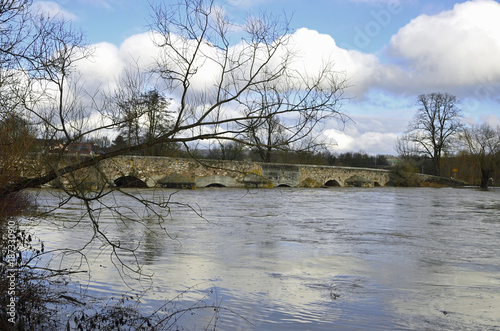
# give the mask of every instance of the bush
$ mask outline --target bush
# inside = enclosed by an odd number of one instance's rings
[[[419,186],[419,182],[416,174],[418,170],[415,166],[408,162],[406,162],[394,166],[392,170],[390,175],[390,179],[387,185],[389,186],[404,187],[412,187]]]

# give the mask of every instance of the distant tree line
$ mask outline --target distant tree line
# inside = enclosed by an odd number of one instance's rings
[[[205,147],[191,148],[187,149],[180,144],[161,144],[152,149],[144,151],[137,151],[129,153],[129,155],[146,156],[155,156],[189,158],[210,159],[218,160],[239,161],[266,162],[276,163],[321,165],[353,167],[376,168],[389,168],[391,164],[388,159],[387,155],[370,155],[364,152],[352,152],[336,153],[329,151],[296,151],[292,150],[272,151],[263,158],[258,148],[249,148],[244,144],[232,142],[226,142],[224,143],[218,143]],[[90,140],[105,152],[120,149],[127,145],[127,141],[124,135],[118,135],[112,142],[108,138],[102,139]]]
[[[266,159],[273,163],[304,164],[324,165],[333,166],[359,167],[372,168],[382,168],[389,167],[390,163],[385,155],[378,155],[374,156],[363,152],[354,152],[336,153],[329,151],[299,151],[287,150],[285,151],[276,151],[269,154]],[[204,151],[198,151],[198,156],[211,159],[234,160],[243,161],[245,160],[257,162],[265,162],[262,155],[258,149],[245,149],[246,146],[232,143],[226,144],[216,146]]]

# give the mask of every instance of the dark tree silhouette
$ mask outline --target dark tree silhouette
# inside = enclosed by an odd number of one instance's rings
[[[475,167],[480,172],[481,176],[480,186],[483,188],[487,188],[495,170],[499,168],[500,164],[500,127],[494,128],[484,122],[482,125],[474,125],[464,129],[460,136],[460,140],[461,144],[468,156],[468,158]]]
[[[449,145],[450,140],[463,126],[461,122],[462,112],[458,105],[456,97],[447,93],[433,93],[429,94],[423,94],[418,97],[418,104],[419,108],[416,113],[414,119],[410,122],[407,135],[403,136],[404,142],[400,142],[401,146],[405,146],[408,151],[414,154],[428,157],[433,161],[434,171],[434,175],[440,175],[440,166],[441,158],[446,149]]]

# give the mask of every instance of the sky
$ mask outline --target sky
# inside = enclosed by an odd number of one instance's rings
[[[336,122],[326,123],[323,134],[337,143],[330,150],[339,153],[350,151],[374,154],[396,154],[395,147],[396,138],[404,133],[418,108],[417,95],[436,92],[450,93],[458,98],[466,124],[487,123],[493,126],[500,125],[500,2],[491,0],[456,1],[386,0],[216,0],[230,18],[239,23],[250,13],[264,12],[269,14],[286,15],[291,21],[293,39],[304,52],[303,61],[316,61],[318,54],[324,55],[333,61],[336,69],[345,73],[349,79],[350,86],[346,92],[349,97],[340,110],[353,119],[343,127]],[[53,15],[62,15],[85,33],[88,42],[96,47],[95,61],[80,68],[83,77],[105,84],[116,79],[124,67],[125,58],[147,58],[152,52],[148,23],[150,19],[148,0],[60,0],[56,1],[34,1],[37,8]],[[178,0],[167,0],[163,3],[174,3]]]

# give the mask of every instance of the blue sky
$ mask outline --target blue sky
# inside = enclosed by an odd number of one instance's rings
[[[219,1],[234,19],[242,18],[248,13],[264,11],[268,13],[285,14],[291,16],[291,29],[307,28],[332,36],[341,47],[355,49],[367,52],[377,52],[387,45],[390,39],[398,30],[412,19],[423,14],[435,14],[445,10],[451,10],[457,1],[429,1],[353,0],[257,0],[253,1],[245,0]],[[73,24],[85,31],[90,43],[109,42],[118,46],[127,38],[136,33],[148,31],[149,9],[148,0],[60,0],[54,2],[62,9],[73,15]],[[37,1],[45,4],[50,1]],[[162,1],[167,3],[176,1]]]
[[[334,55],[335,65],[352,79],[353,87],[348,93],[352,98],[342,109],[354,120],[342,131],[332,123],[325,128],[325,135],[335,140],[338,144],[331,150],[339,152],[359,150],[374,154],[381,153],[394,154],[395,139],[405,131],[417,108],[416,100],[419,93],[448,92],[455,95],[461,100],[467,123],[483,121],[496,126],[500,124],[500,3],[491,0],[455,1],[387,0],[226,0],[217,2],[234,21],[241,21],[247,14],[262,11],[279,15],[286,13],[291,19],[291,26],[297,41],[307,45],[306,53],[329,52]],[[52,13],[62,13],[87,35],[88,42],[101,47],[94,67],[84,67],[88,74],[111,80],[121,71],[119,64],[125,55],[146,56],[149,9],[147,0],[61,0],[57,1],[37,1],[39,8]]]

